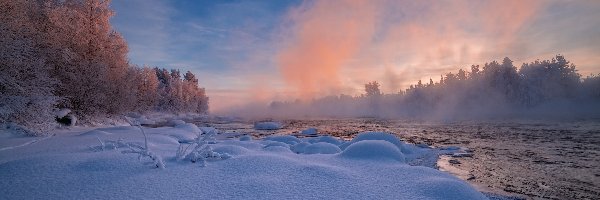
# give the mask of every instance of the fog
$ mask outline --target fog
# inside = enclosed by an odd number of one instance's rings
[[[294,94],[292,98],[304,100],[342,93],[351,93],[362,84],[377,79],[383,86],[381,91],[396,92],[407,87],[409,83],[425,76],[437,76],[461,65],[485,62],[505,56],[522,58],[515,49],[526,49],[530,43],[523,43],[523,36],[519,34],[520,30],[532,22],[542,6],[539,1],[487,1],[483,2],[465,1],[438,1],[432,5],[428,2],[375,0],[376,1],[361,1],[346,0],[342,1],[308,1],[288,12],[289,29],[284,32],[275,60],[281,75],[285,91]]]
[[[305,100],[261,102],[250,103],[244,106],[236,107],[220,114],[256,119],[274,118],[278,119],[295,118],[343,118],[366,117],[447,121],[472,120],[535,119],[553,119],[560,120],[600,118],[600,76],[583,77],[577,73],[576,66],[559,54],[552,59],[527,63],[517,68],[508,57],[501,62],[493,61],[481,65],[473,65],[469,71],[463,70],[443,74],[439,80],[420,81],[406,89],[394,94],[385,94],[380,91],[381,85],[377,82],[366,83],[364,94],[354,96],[339,94]]]

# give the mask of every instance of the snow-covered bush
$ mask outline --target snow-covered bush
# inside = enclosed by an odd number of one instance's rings
[[[146,157],[152,161],[155,167],[162,169],[164,169],[165,165],[161,157],[153,152],[148,150],[147,143],[145,146],[141,146],[135,143],[130,142],[126,142],[122,139],[115,141],[109,140],[103,142],[98,136],[97,139],[101,145],[93,147],[89,147],[94,151],[99,151],[112,150],[116,149],[125,148],[126,149],[120,152],[125,153],[131,153],[138,154],[138,161]]]
[[[199,131],[196,138],[190,141],[179,141],[180,144],[176,153],[176,160],[188,160],[194,163],[199,162],[203,167],[206,166],[206,160],[220,160],[227,159],[231,157],[228,153],[221,153],[215,152],[209,144],[210,143],[214,143],[216,134],[216,130],[206,132],[204,135],[199,134],[203,131]]]
[[[144,146],[141,146],[134,143],[128,143],[121,140],[115,142],[115,141],[108,142],[106,143],[98,138],[99,142],[101,143],[100,150],[104,150],[108,147],[113,149],[120,148],[127,148],[121,152],[124,153],[129,153],[138,154],[138,159],[142,160],[140,159],[147,157],[152,161],[154,165],[158,168],[164,169],[165,165],[161,157],[155,153],[150,150],[148,145],[147,136],[145,132],[141,126],[139,121],[137,121],[131,118],[125,117],[126,121],[133,126],[137,126],[140,130],[144,138]]]

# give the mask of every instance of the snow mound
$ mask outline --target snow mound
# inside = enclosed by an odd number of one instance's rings
[[[341,142],[336,138],[331,136],[323,136],[311,140],[310,143],[314,143],[323,142],[333,144],[337,146],[338,146],[343,143]]]
[[[476,199],[478,195],[482,195],[475,191],[471,190],[467,187],[465,187],[465,183],[461,181],[454,178],[448,178],[437,176],[427,176],[419,180],[414,181],[420,185],[427,185],[427,187],[423,187],[420,192],[424,198],[435,199],[449,199],[463,199],[467,197],[471,198]],[[520,198],[502,197],[500,199],[518,199]],[[485,197],[480,197],[478,198],[482,199]]]
[[[267,146],[263,149],[265,150],[273,152],[288,153],[292,153],[292,151],[290,149],[283,146],[280,146],[276,145],[274,146]]]
[[[393,160],[401,162],[405,162],[405,157],[402,153],[397,146],[387,141],[379,140],[364,140],[353,143],[346,148],[340,155],[341,157],[345,158],[365,160]]]
[[[315,128],[309,128],[304,130],[303,131],[302,129],[301,134],[308,135],[316,135],[317,133],[317,129]]]
[[[269,141],[265,146],[264,148],[267,148],[277,146],[284,147],[289,149],[291,147],[287,144],[282,142],[274,141]]]
[[[175,128],[183,130],[194,133],[198,134],[203,132],[203,131],[194,124],[190,123],[186,123],[184,124],[176,125]]]
[[[405,144],[401,141],[394,135],[388,133],[382,132],[364,132],[360,133],[352,140],[350,142],[340,146],[341,150],[346,148],[350,145],[357,142],[367,140],[381,140],[386,141],[393,144],[397,146],[397,148],[401,150],[401,152],[407,154],[412,153],[412,150],[411,150],[405,146]]]
[[[254,139],[252,137],[248,135],[243,135],[245,136],[242,136],[238,139],[241,141],[251,141]]]
[[[304,153],[307,154],[335,154],[341,152],[341,149],[337,146],[333,144],[324,142],[317,142],[319,143],[311,144],[309,145],[304,148]]]
[[[276,141],[285,143],[290,145],[294,145],[302,142],[297,138],[293,136],[287,135],[285,136],[271,136],[264,139],[265,140],[272,141]]]
[[[257,122],[256,124],[255,122],[254,128],[257,130],[274,130],[281,129],[283,127],[281,123],[277,122]]]
[[[295,153],[304,153],[307,146],[311,145],[311,143],[306,142],[303,142],[299,143],[290,147],[291,150]]]

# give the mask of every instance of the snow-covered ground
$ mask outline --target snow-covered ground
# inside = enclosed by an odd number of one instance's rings
[[[484,195],[465,182],[449,174],[432,168],[440,150],[407,144],[392,135],[376,132],[359,134],[353,141],[344,141],[329,136],[305,138],[290,136],[273,136],[260,139],[240,135],[217,134],[214,140],[200,140],[206,138],[196,135],[201,132],[209,133],[214,129],[179,122],[167,127],[143,128],[148,138],[147,150],[139,128],[132,126],[123,126],[100,128],[74,128],[67,130],[58,130],[50,137],[23,137],[0,131],[0,199],[487,199]],[[200,142],[211,149],[199,149],[197,156],[209,157],[204,167],[202,162],[191,162],[189,158],[193,156],[194,142]],[[140,161],[135,153],[122,153],[122,151],[142,150],[147,155],[154,155],[162,161],[164,169],[157,168],[157,162],[143,156]]]

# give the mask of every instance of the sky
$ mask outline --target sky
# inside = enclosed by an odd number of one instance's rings
[[[600,73],[600,0],[438,0],[434,1],[390,0],[338,0],[334,1],[264,0],[175,1],[159,0],[113,0],[111,6],[116,15],[111,19],[112,27],[122,34],[128,42],[130,63],[142,66],[177,68],[183,71],[191,71],[198,77],[200,86],[205,87],[210,100],[211,113],[250,103],[268,103],[274,100],[308,100],[322,96],[342,94],[355,95],[363,93],[364,83],[378,80],[384,93],[396,93],[421,80],[439,80],[440,75],[462,69],[468,70],[472,64],[479,64],[510,57],[518,68],[522,63],[548,59],[560,53],[575,65],[583,76]]]

